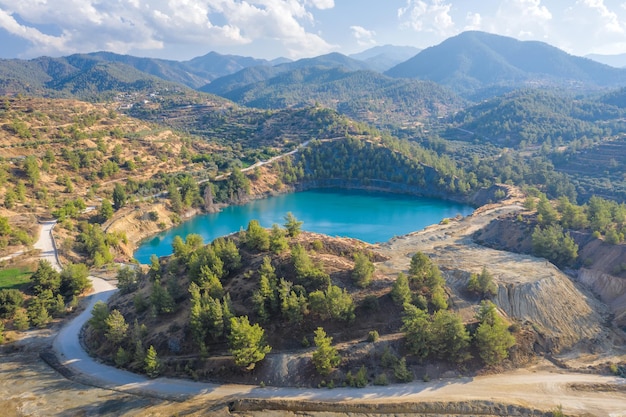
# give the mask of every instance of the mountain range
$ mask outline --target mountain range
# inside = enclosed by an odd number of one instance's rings
[[[109,98],[112,92],[146,91],[158,89],[181,90],[189,88],[222,96],[242,104],[267,108],[305,105],[318,102],[351,115],[363,114],[403,112],[405,117],[439,116],[449,110],[455,110],[463,99],[453,98],[452,92],[476,103],[521,88],[565,88],[583,93],[626,86],[626,70],[608,66],[586,58],[576,57],[543,42],[525,41],[481,32],[469,31],[448,39],[440,44],[421,51],[410,47],[381,46],[350,56],[335,53],[288,62],[283,58],[272,61],[213,52],[185,61],[144,58],[105,52],[72,55],[59,58],[42,57],[31,60],[0,60],[0,94],[18,94],[73,97],[94,100],[104,93]],[[427,100],[424,94],[434,96]]]

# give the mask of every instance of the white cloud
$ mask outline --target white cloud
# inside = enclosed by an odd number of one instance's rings
[[[315,21],[311,9],[328,9],[334,7],[334,0],[124,0],[111,1],[91,0],[59,0],[52,2],[41,0],[0,0],[0,28],[29,41],[33,46],[28,55],[32,56],[43,51],[55,55],[106,49],[121,53],[136,50],[150,50],[184,44],[207,49],[258,42],[271,42],[282,45],[293,58],[329,52],[336,47],[308,29]],[[62,35],[46,34],[42,26],[49,28],[59,28]]]
[[[500,5],[491,24],[495,32],[521,38],[538,39],[546,36],[550,29],[549,24],[553,18],[552,12],[543,4],[541,0],[504,0]]]
[[[446,3],[442,0],[431,0],[430,2],[419,0],[407,0],[405,7],[398,9],[398,17],[403,25],[407,26],[416,31],[432,32],[442,35],[449,35],[454,28],[454,23],[450,13],[451,7],[451,3]]]
[[[617,4],[610,7],[603,0],[578,0],[565,10],[563,18],[563,38],[561,42],[564,49],[575,51],[582,55],[590,53],[601,53],[608,54],[625,52],[625,43],[626,25],[619,15],[624,13]]]
[[[478,13],[468,12],[466,16],[466,22],[467,22],[465,27],[464,30],[480,30],[482,26],[482,16]]]
[[[370,30],[368,30],[360,26],[351,26],[352,34],[356,41],[359,46],[372,46],[376,44],[376,40],[374,38],[377,32]]]
[[[321,10],[326,9],[330,9],[335,7],[334,0],[308,0],[307,3]]]

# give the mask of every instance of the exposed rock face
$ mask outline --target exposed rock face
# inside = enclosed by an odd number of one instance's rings
[[[514,320],[531,325],[544,340],[543,348],[552,353],[557,353],[575,347],[598,349],[608,338],[609,330],[604,325],[609,314],[606,305],[597,300],[590,292],[579,286],[570,278],[544,259],[488,248],[475,243],[471,238],[472,234],[500,216],[514,215],[523,209],[518,204],[508,204],[487,208],[482,208],[472,215],[460,220],[430,227],[422,231],[397,238],[382,246],[383,253],[392,259],[381,266],[391,274],[403,269],[407,272],[411,256],[417,251],[424,252],[440,265],[451,291],[451,305],[467,319],[471,319],[475,312],[475,304],[466,301],[470,296],[466,290],[468,280],[471,273],[479,273],[484,266],[491,272],[498,287],[498,293],[493,300],[500,310]]]
[[[578,275],[578,279],[600,297],[609,307],[615,316],[614,321],[616,325],[622,327],[626,326],[626,279],[618,277],[599,271],[581,268]]]
[[[549,271],[554,268],[551,264],[545,266],[545,272],[532,281],[520,283],[506,283],[506,277],[500,276],[498,280],[498,293],[493,301],[509,316],[524,322],[531,322],[536,331],[547,339],[548,343],[544,348],[552,352],[558,352],[562,349],[573,347],[579,344],[601,344],[608,336],[607,331],[602,324],[607,311],[605,306],[575,286],[568,277],[558,271]]]

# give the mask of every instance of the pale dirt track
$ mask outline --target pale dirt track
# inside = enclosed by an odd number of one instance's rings
[[[18,355],[5,358],[0,362],[0,407],[6,406],[4,415],[56,415],[60,416],[81,415],[169,415],[180,412],[189,415],[207,415],[209,405],[241,398],[362,404],[366,403],[451,402],[482,400],[521,405],[536,409],[551,410],[561,403],[566,413],[617,417],[626,415],[626,380],[613,377],[561,371],[547,364],[530,369],[488,376],[439,380],[381,387],[322,389],[278,388],[238,385],[220,385],[165,378],[150,379],[98,363],[83,351],[78,341],[80,328],[90,316],[91,307],[98,300],[106,300],[115,290],[107,281],[92,277],[94,292],[85,311],[63,327],[53,342],[53,346],[61,362],[76,373],[80,374],[94,385],[105,389],[94,388],[67,381],[52,371],[42,372],[41,381],[33,369],[42,366]],[[43,254],[55,264],[54,249],[51,241],[52,253],[42,245]],[[29,385],[18,376],[20,372],[31,372]],[[49,235],[45,226],[38,244]],[[182,403],[170,403],[167,399],[188,399]],[[571,383],[588,389],[573,389]],[[124,393],[139,394],[135,398]],[[157,401],[154,396],[164,398]]]

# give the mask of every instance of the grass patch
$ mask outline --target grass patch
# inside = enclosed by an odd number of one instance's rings
[[[26,285],[26,284],[30,282],[30,277],[33,272],[27,268],[21,267],[23,268],[12,268],[8,269],[0,270],[0,289],[19,289]]]

